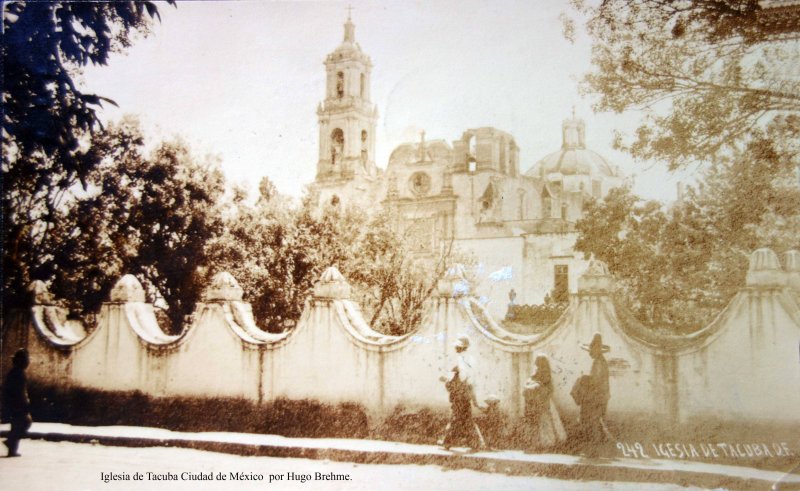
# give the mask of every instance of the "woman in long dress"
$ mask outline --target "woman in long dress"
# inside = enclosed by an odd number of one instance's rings
[[[522,442],[526,450],[540,451],[549,449],[566,440],[566,434],[559,414],[553,400],[553,389],[552,376],[549,361],[546,356],[540,355],[535,360],[536,371],[524,385],[523,394],[525,405],[522,433]]]

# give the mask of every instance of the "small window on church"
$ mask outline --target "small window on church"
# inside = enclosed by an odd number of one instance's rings
[[[344,95],[344,76],[343,72],[338,72],[337,75],[337,82],[336,86],[337,96],[338,98],[342,98]]]
[[[471,174],[474,174],[477,168],[476,149],[476,139],[474,135],[471,135],[467,140],[467,152],[465,156],[465,161],[467,166],[466,170]]]
[[[363,99],[365,95],[365,74],[361,73],[360,78],[360,95]]]
[[[551,218],[551,198],[548,196],[544,196],[542,200],[542,218]]]
[[[561,208],[561,219],[566,221],[568,217],[568,207],[566,203],[562,203]]]

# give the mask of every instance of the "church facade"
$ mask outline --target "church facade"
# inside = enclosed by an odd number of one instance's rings
[[[343,41],[325,60],[327,79],[325,97],[318,107],[320,144],[316,178],[310,189],[319,204],[334,202],[393,208],[418,242],[422,253],[432,253],[452,243],[457,251],[473,257],[477,270],[473,276],[478,280],[475,294],[483,298],[492,314],[501,317],[505,314],[512,289],[515,303],[538,304],[547,296],[564,300],[575,290],[578,277],[588,264],[573,248],[576,238],[575,223],[582,217],[584,202],[604,197],[611,189],[626,182],[618,169],[585,145],[585,123],[573,116],[562,123],[562,146],[523,171],[515,138],[509,133],[490,127],[468,129],[455,141],[427,140],[423,131],[419,141],[401,144],[393,150],[383,171],[374,162],[375,132],[379,109],[370,100],[371,61],[356,42],[353,23],[348,17]]]

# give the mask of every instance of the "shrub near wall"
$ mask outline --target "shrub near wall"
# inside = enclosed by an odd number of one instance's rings
[[[330,405],[308,400],[279,399],[261,404],[241,399],[153,398],[138,392],[106,392],[77,388],[66,390],[32,384],[30,390],[33,420],[40,422],[57,422],[87,426],[102,426],[117,425],[155,427],[187,432],[220,431],[281,435],[291,437],[332,438],[365,438],[433,445],[443,436],[449,416],[448,411],[432,411],[426,408],[413,412],[399,405],[393,413],[370,431],[367,416],[363,407],[354,403]],[[634,446],[638,442],[651,458],[658,458],[653,445],[693,444],[700,452],[700,445],[765,444],[770,448],[785,441],[795,453],[800,448],[795,427],[778,428],[773,425],[723,424],[706,421],[696,421],[678,426],[651,419],[626,418],[622,421],[610,414],[608,425],[614,438],[597,448],[603,456],[622,457],[620,445]],[[748,465],[768,469],[782,469],[796,465],[796,455],[728,458],[719,450],[719,457],[687,459],[722,464]],[[575,437],[578,431],[577,420],[561,415],[569,436],[567,442],[552,451],[559,453],[578,454],[584,450]],[[523,420],[506,419],[502,431],[503,436],[496,449],[522,448],[516,437]],[[473,413],[482,429],[485,424],[481,411],[475,409]]]
[[[569,305],[566,301],[557,303],[547,303],[540,305],[529,305],[525,304],[515,305],[510,305],[506,316],[503,321],[503,325],[518,333],[529,334],[534,334],[543,331],[556,322],[561,316]]]
[[[78,388],[66,390],[32,384],[29,390],[32,403],[32,416],[35,421],[64,423],[91,426],[120,425],[157,427],[178,431],[196,432],[205,431],[223,431],[282,435],[290,437],[336,437],[363,438],[368,435],[368,419],[362,406],[352,403],[344,403],[333,406],[309,400],[296,400],[278,399],[260,404],[243,399],[223,398],[154,398],[137,391],[131,392],[107,392]]]
[[[449,417],[449,413],[445,411],[433,411],[427,408],[423,408],[417,411],[409,411],[398,405],[389,417],[385,419],[375,431],[377,437],[382,439],[421,444],[436,444],[439,439],[443,437]]]

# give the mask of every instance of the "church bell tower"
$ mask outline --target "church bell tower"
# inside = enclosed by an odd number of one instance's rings
[[[355,40],[355,27],[349,15],[344,27],[344,40],[325,60],[326,76],[326,89],[324,101],[319,104],[317,111],[319,126],[319,155],[316,182],[330,188],[335,182],[340,184],[356,180],[372,181],[378,176],[374,160],[375,130],[378,115],[376,106],[370,102],[370,89],[371,61]]]

